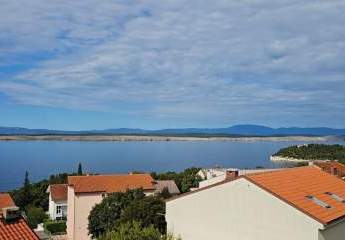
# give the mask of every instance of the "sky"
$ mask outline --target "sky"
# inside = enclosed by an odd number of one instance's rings
[[[81,1],[59,0],[0,0],[0,126],[9,126],[74,130],[115,128],[124,127],[153,129],[183,127],[222,127],[238,124],[261,124],[274,127],[289,126],[322,126],[345,128],[345,0],[279,0],[218,0],[214,1],[204,0],[85,0]]]

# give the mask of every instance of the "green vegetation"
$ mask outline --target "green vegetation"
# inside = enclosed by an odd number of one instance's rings
[[[66,225],[66,221],[45,221],[44,224],[44,229],[50,233],[52,234],[65,233],[66,231],[67,226]]]
[[[140,222],[132,221],[134,222],[129,222],[120,224],[119,227],[115,230],[109,232],[103,236],[98,239],[101,240],[182,240],[179,238],[180,239],[175,239],[171,234],[165,235],[161,235],[161,233],[151,225],[147,227],[143,227],[141,223]]]
[[[33,207],[29,207],[26,212],[27,216],[27,220],[31,228],[37,228],[37,226],[38,224],[43,222],[45,220],[49,218],[42,208]]]
[[[47,192],[46,192],[49,185],[51,184],[66,183],[67,181],[67,176],[70,174],[64,173],[55,175],[51,175],[49,179],[47,179],[31,184],[29,180],[29,175],[26,171],[23,187],[19,188],[21,189],[14,190],[10,193],[15,202],[17,206],[21,208],[21,210],[26,210],[30,207],[34,207],[41,208],[45,211],[49,210],[48,209],[49,196]]]
[[[340,162],[345,163],[345,146],[339,145],[313,144],[309,144],[307,145],[293,146],[281,149],[277,153],[273,155],[276,156],[292,158],[310,160],[337,160]]]
[[[156,180],[174,180],[181,193],[184,193],[190,191],[190,188],[197,187],[198,187],[198,183],[202,180],[201,177],[197,176],[197,174],[200,169],[201,168],[191,167],[193,168],[188,168],[186,169],[182,172],[178,173],[170,171],[171,172],[160,173],[158,174],[154,172],[150,175]]]
[[[101,203],[96,205],[90,212],[88,229],[93,238],[99,237],[107,232],[117,229],[121,224],[134,221],[141,222],[142,227],[154,226],[161,234],[165,234],[166,224],[164,215],[165,213],[165,204],[161,198],[152,196],[146,197],[142,189],[136,189],[134,190],[129,190],[126,192],[121,192],[110,194],[103,199]]]

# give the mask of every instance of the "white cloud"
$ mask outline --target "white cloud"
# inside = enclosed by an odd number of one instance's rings
[[[101,2],[93,0],[81,1],[55,1],[33,0],[28,2],[19,0],[0,1],[0,61],[0,67],[28,60],[27,56],[43,54],[45,58],[36,62],[33,67],[0,80],[0,90],[16,101],[22,103],[66,108],[116,110],[118,104],[136,106],[127,110],[159,116],[193,118],[221,118],[225,121],[240,119],[248,121],[265,113],[271,118],[273,113],[284,109],[286,117],[290,120],[296,116],[322,118],[326,113],[344,117],[345,57],[345,32],[343,28],[345,4],[343,0],[319,1],[270,1],[266,0],[244,1],[231,1],[219,0],[211,3],[205,0],[141,0],[120,1],[106,0]]]

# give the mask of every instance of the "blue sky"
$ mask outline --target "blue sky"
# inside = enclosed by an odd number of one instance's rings
[[[47,0],[0,0],[0,126],[17,126],[33,128],[75,129],[97,129],[123,127],[136,127],[153,129],[175,127],[220,127],[243,123],[253,123],[271,126],[324,126],[345,128],[345,28],[345,4],[343,0],[315,1],[293,0],[286,1],[250,0],[218,0],[211,3],[205,0],[87,0],[81,1]]]

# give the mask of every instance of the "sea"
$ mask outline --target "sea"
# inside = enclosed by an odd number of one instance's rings
[[[311,142],[271,141],[258,141],[254,142],[242,141],[215,141],[210,141],[93,141],[0,141],[0,192],[10,191],[23,185],[25,171],[29,171],[29,178],[31,182],[39,181],[53,174],[65,172],[76,172],[78,163],[82,164],[83,172],[106,174],[127,173],[133,171],[155,172],[180,171],[189,167],[219,167],[248,169],[260,167],[274,168],[291,166],[291,163],[271,162],[269,157],[280,149],[289,146]],[[344,142],[327,142],[327,144],[344,144]]]

